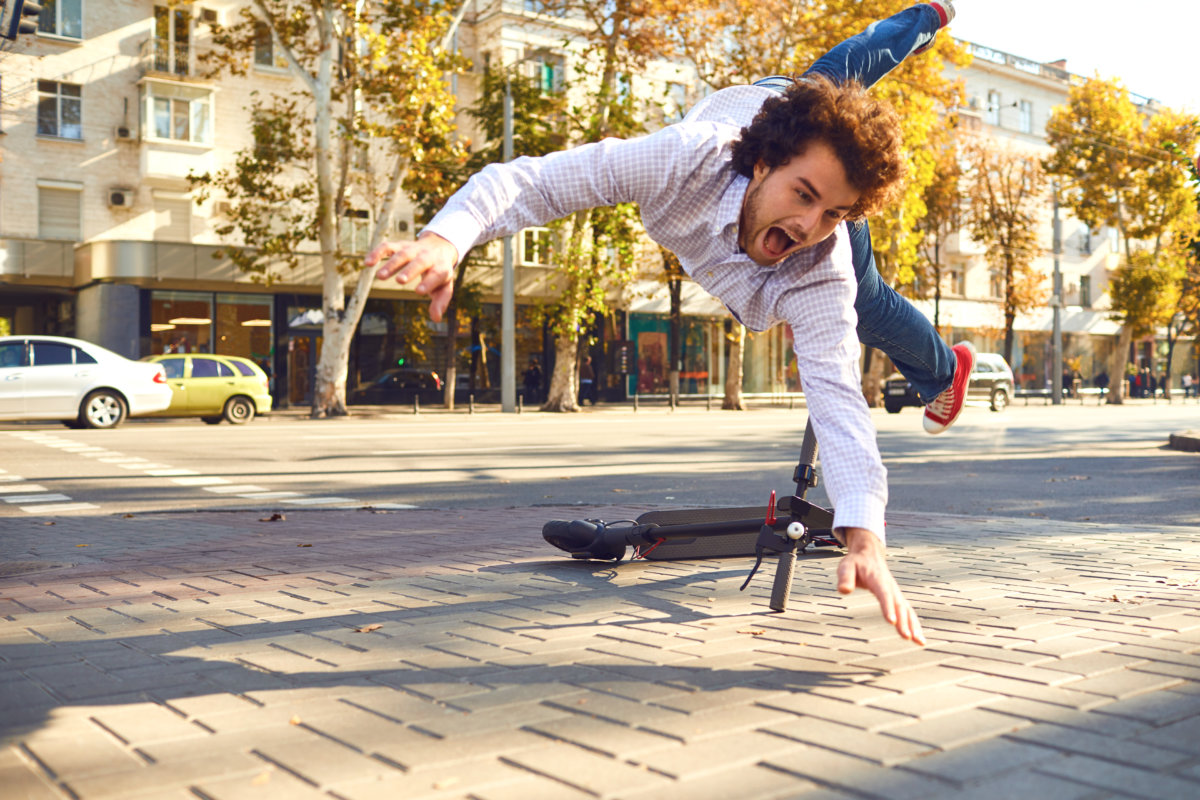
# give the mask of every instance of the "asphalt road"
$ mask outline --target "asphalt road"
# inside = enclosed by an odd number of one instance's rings
[[[133,421],[114,431],[77,431],[53,424],[0,424],[0,511],[0,521],[56,508],[75,515],[199,509],[395,506],[488,508],[545,504],[764,505],[771,489],[787,493],[805,421],[804,410],[760,409],[742,413],[642,406],[638,412],[603,408],[575,414],[406,414],[318,421],[280,414],[242,426],[208,426],[196,420]],[[952,431],[936,438],[923,433],[916,408],[894,415],[874,412],[895,510],[1130,524],[1194,525],[1200,518],[1200,455],[1165,449],[1168,434],[1200,427],[1200,404],[1167,404],[1015,406],[1000,414],[972,406]]]

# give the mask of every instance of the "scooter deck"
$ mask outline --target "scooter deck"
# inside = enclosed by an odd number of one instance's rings
[[[765,517],[765,506],[732,508],[703,508],[646,512],[637,518],[637,523],[664,526],[704,523],[729,522],[732,530],[729,534],[667,539],[647,551],[643,557],[649,560],[667,560],[754,556],[757,539]],[[789,498],[783,498],[777,504],[777,510],[787,515]],[[645,538],[653,538],[652,531]]]

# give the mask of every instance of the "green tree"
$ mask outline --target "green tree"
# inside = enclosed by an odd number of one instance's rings
[[[462,66],[448,46],[464,8],[417,2],[361,2],[351,0],[253,0],[228,27],[216,29],[204,61],[210,75],[246,76],[253,61],[264,54],[287,67],[299,87],[289,93],[251,96],[251,144],[237,153],[232,166],[190,178],[199,198],[222,194],[231,204],[230,220],[216,230],[230,245],[223,250],[241,269],[266,282],[277,280],[301,262],[301,248],[316,246],[322,273],[323,342],[312,406],[313,416],[344,415],[349,346],[373,282],[373,271],[363,269],[361,251],[349,229],[364,210],[371,221],[368,251],[393,229],[400,194],[446,196],[447,166],[462,162],[462,149],[452,136],[453,99],[444,76]]]
[[[967,147],[967,222],[974,240],[985,247],[985,256],[988,264],[1002,275],[1002,300],[1004,323],[1004,358],[1012,364],[1014,337],[1013,326],[1017,315],[1044,303],[1048,295],[1043,275],[1033,268],[1033,262],[1042,251],[1038,236],[1039,213],[1044,206],[1046,177],[1038,161],[1025,154],[997,148],[994,144],[980,141]]]

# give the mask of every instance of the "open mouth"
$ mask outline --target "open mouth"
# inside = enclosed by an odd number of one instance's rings
[[[800,243],[788,233],[778,226],[772,226],[765,232],[763,240],[763,247],[766,254],[773,259],[778,259]]]

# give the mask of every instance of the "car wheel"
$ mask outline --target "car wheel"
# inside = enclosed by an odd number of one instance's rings
[[[127,413],[127,407],[123,398],[118,394],[109,390],[98,390],[88,395],[81,404],[80,413],[78,420],[81,427],[100,429],[115,428],[123,421]]]
[[[1003,411],[1007,407],[1009,400],[1008,394],[1006,390],[1002,388],[997,388],[992,391],[990,401],[990,406],[992,411],[997,412]]]
[[[204,423],[211,425],[219,424],[224,418],[220,416],[210,416],[208,417],[203,417],[201,418]]]
[[[903,407],[903,403],[889,400],[885,400],[884,405],[886,411],[891,414],[896,414],[900,412]]]
[[[224,418],[232,424],[243,424],[252,420],[255,415],[255,407],[252,401],[248,398],[239,396],[230,398],[225,405],[223,414]]]

